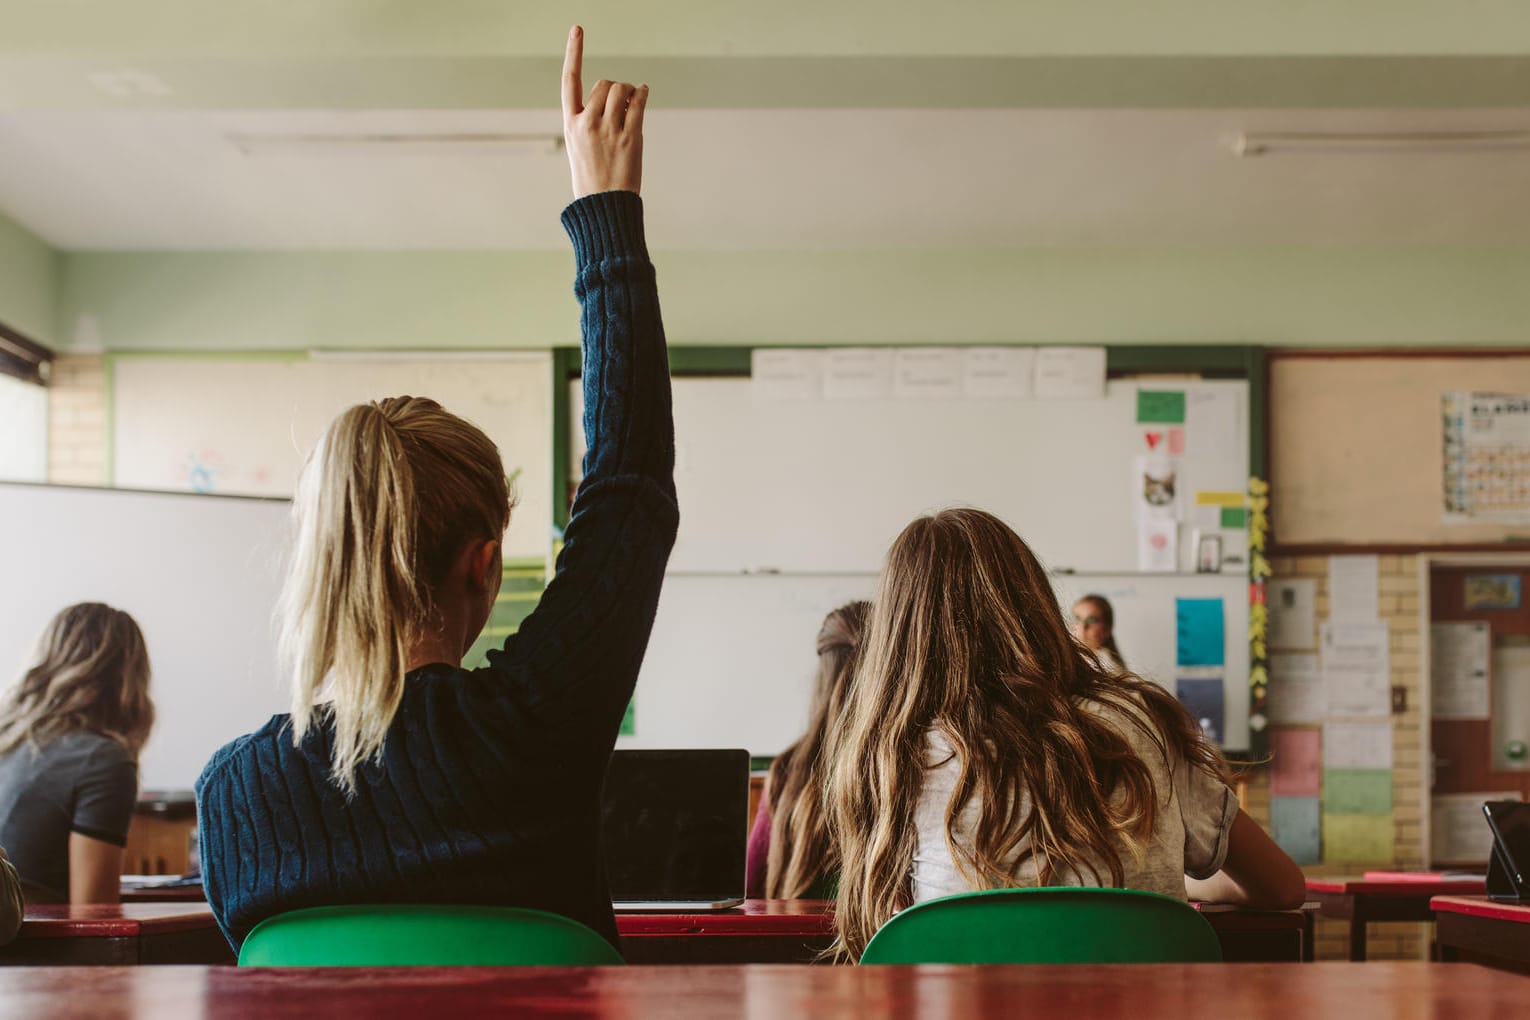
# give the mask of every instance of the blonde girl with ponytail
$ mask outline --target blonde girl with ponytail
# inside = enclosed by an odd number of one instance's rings
[[[1226,763],[1181,705],[1161,687],[1104,665],[1069,633],[1049,579],[1027,544],[997,517],[975,509],[952,509],[914,520],[892,544],[876,593],[848,703],[831,740],[826,788],[830,831],[841,866],[836,915],[839,954],[857,960],[874,932],[897,912],[920,901],[972,890],[1045,886],[1109,886],[1272,908],[1297,907],[1306,893],[1301,871],[1240,807],[1225,781]]]
[[[563,79],[564,128],[576,200],[562,214],[575,253],[575,292],[582,305],[585,471],[553,577],[535,611],[480,670],[464,670],[461,660],[483,628],[501,584],[501,542],[513,505],[498,449],[478,428],[424,397],[400,396],[350,408],[332,423],[308,458],[294,502],[295,549],[279,612],[280,646],[293,688],[292,710],[217,752],[198,782],[204,885],[216,917],[235,948],[259,920],[291,909],[325,904],[418,902],[503,904],[560,912],[618,941],[598,842],[599,796],[605,768],[643,657],[677,523],[669,376],[653,268],[646,249],[639,187],[646,88],[600,80],[586,96],[581,83],[582,30],[569,33]]]

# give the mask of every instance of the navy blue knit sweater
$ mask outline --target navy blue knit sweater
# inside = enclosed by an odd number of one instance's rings
[[[577,259],[576,291],[582,306],[585,469],[554,576],[535,610],[480,670],[427,665],[411,673],[380,759],[361,768],[356,795],[348,801],[329,778],[332,728],[317,727],[295,748],[285,714],[216,752],[197,783],[205,889],[216,918],[236,950],[258,921],[287,910],[329,904],[413,902],[499,904],[539,908],[572,917],[618,943],[599,845],[599,800],[603,775],[644,654],[678,520],[673,474],[673,430],[668,368],[655,280],[644,242],[641,200],[634,193],[612,192],[577,200],[562,213]]]

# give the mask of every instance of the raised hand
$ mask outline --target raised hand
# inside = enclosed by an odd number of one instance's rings
[[[587,99],[583,99],[582,70],[583,32],[577,25],[569,33],[562,76],[562,100],[564,135],[571,170],[574,198],[611,190],[640,191],[642,162],[642,120],[649,92],[648,85],[635,86],[601,79],[593,86]]]

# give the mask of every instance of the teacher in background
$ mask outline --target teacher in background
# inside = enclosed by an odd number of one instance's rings
[[[49,623],[40,640],[36,661],[0,702],[0,841],[18,872],[26,900],[36,903],[118,903],[124,850],[136,803],[139,755],[154,723],[154,708],[149,695],[150,663],[142,633],[130,614],[100,603],[84,603],[65,608]]]
[[[1072,631],[1075,638],[1094,653],[1109,672],[1124,673],[1127,668],[1114,636],[1114,613],[1110,603],[1104,596],[1089,593],[1077,601],[1072,608]]]

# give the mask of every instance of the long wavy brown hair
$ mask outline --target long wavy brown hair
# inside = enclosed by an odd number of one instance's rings
[[[80,603],[63,609],[50,622],[39,639],[35,663],[24,672],[17,684],[0,699],[0,753],[8,752],[27,742],[40,747],[57,737],[78,731],[95,732],[117,741],[136,757],[152,730],[155,713],[149,690],[151,668],[144,638],[135,620],[126,612],[101,603]]]
[[[766,896],[773,899],[802,898],[836,872],[837,862],[831,843],[824,804],[825,748],[830,728],[841,715],[854,670],[870,603],[856,600],[827,614],[817,638],[818,671],[806,733],[773,760],[768,777],[771,818],[770,840],[766,871]]]
[[[876,929],[912,902],[911,871],[916,845],[915,811],[925,781],[927,731],[936,727],[949,743],[961,770],[945,814],[948,848],[973,888],[1012,887],[1022,866],[1032,862],[1042,886],[1067,868],[1107,886],[1123,883],[1122,848],[1135,853],[1151,833],[1161,800],[1148,766],[1098,709],[1115,708],[1164,751],[1166,757],[1225,779],[1226,763],[1180,704],[1162,688],[1130,674],[1112,675],[1071,636],[1045,571],[1019,535],[990,513],[955,508],[915,520],[896,538],[881,577],[843,723],[831,742],[827,795],[831,832],[842,865],[836,911],[838,955],[858,959]],[[973,799],[980,805],[977,825],[960,843],[950,836],[954,822]]]

